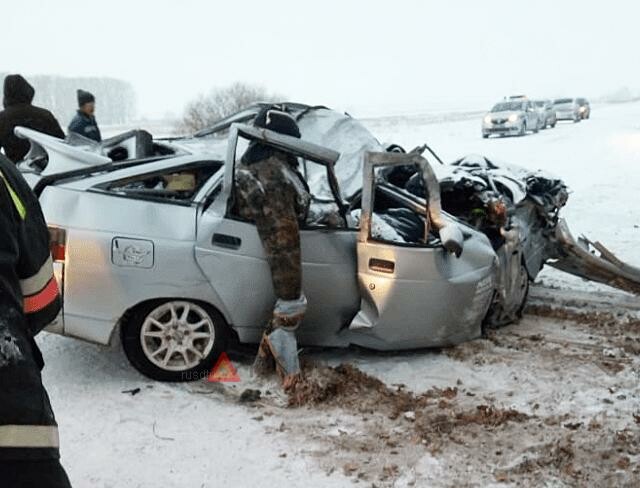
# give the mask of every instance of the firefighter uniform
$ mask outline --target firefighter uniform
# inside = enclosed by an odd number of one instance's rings
[[[60,309],[60,298],[49,247],[49,234],[37,199],[14,165],[6,158],[0,155],[0,485],[10,487],[70,487],[69,481],[59,462],[59,446],[57,426],[46,391],[43,386],[40,371],[45,364],[33,337],[56,317]]]

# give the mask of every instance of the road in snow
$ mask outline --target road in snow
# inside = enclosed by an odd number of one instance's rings
[[[330,363],[353,360],[361,369],[391,384],[402,383],[418,393],[436,387],[457,387],[460,393],[450,404],[463,409],[486,403],[536,416],[538,420],[488,429],[463,429],[456,440],[431,450],[424,448],[408,423],[362,417],[361,412],[333,408],[285,409],[275,386],[251,382],[246,359],[238,363],[243,383],[231,387],[202,383],[174,385],[151,382],[130,368],[118,344],[106,348],[46,334],[39,339],[47,363],[44,376],[60,426],[63,462],[75,487],[299,487],[368,486],[445,486],[516,481],[562,485],[578,476],[598,476],[610,469],[612,478],[619,486],[639,480],[630,470],[638,460],[638,450],[619,445],[618,432],[633,428],[632,412],[639,411],[639,358],[626,346],[638,343],[640,331],[619,325],[607,330],[595,324],[566,322],[551,318],[528,316],[519,324],[498,331],[488,340],[478,340],[445,353],[430,351],[393,354],[375,354],[353,351],[327,351],[312,353],[313,359]],[[576,234],[583,232],[602,242],[633,263],[640,263],[640,207],[640,103],[619,105],[594,106],[592,119],[578,124],[559,123],[557,128],[521,138],[480,139],[480,119],[432,123],[428,117],[370,119],[365,122],[379,138],[411,148],[426,141],[447,161],[472,152],[533,168],[541,168],[559,174],[574,191],[563,213]],[[564,455],[574,465],[585,466],[579,475],[567,467],[567,461],[543,458],[545,451],[564,453],[567,442],[577,450],[599,444],[614,457],[610,460]],[[542,273],[544,283],[586,290],[606,289],[549,270]],[[237,393],[248,385],[273,392],[255,407],[237,404]],[[381,433],[390,432],[400,440],[399,448],[379,443]],[[527,456],[536,460],[539,474],[528,472]],[[353,443],[358,439],[371,444],[369,449]],[[121,392],[140,387],[136,396]],[[616,299],[626,295],[613,292],[613,313]],[[632,466],[625,470],[625,456]]]

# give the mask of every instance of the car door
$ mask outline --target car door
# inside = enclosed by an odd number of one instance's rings
[[[242,342],[257,342],[270,317],[275,300],[269,266],[255,225],[233,214],[232,205],[236,153],[239,137],[256,139],[268,134],[270,138],[285,139],[286,144],[278,149],[296,147],[295,155],[311,161],[320,157],[337,158],[338,153],[285,136],[276,136],[269,131],[261,131],[245,126],[236,126],[231,129],[224,179],[219,186],[209,189],[209,195],[204,197],[197,221],[196,260],[215,291],[215,300],[228,321],[236,330]],[[359,307],[359,298],[356,274],[356,247],[357,231],[345,227],[312,226],[301,230],[301,243],[303,266],[303,289],[308,301],[307,315],[298,333],[301,344],[340,345],[345,341],[336,333],[353,318]],[[263,138],[261,142],[270,143]]]
[[[462,228],[460,245],[464,246],[459,257],[448,252],[442,244],[445,240],[443,227],[439,229],[440,241],[429,232],[429,223],[446,221],[449,227],[462,226],[451,218],[437,215],[440,211],[439,185],[425,159],[415,154],[368,153],[365,163],[365,174],[362,201],[361,227],[357,245],[359,286],[362,299],[360,310],[350,325],[348,332],[350,343],[378,349],[412,348],[448,345],[478,337],[481,331],[481,323],[488,309],[494,289],[495,254],[486,236],[469,227]],[[424,239],[418,242],[405,242],[386,238],[384,233],[377,235],[373,233],[374,224],[385,217],[384,210],[375,203],[377,199],[382,199],[376,176],[378,167],[394,165],[416,165],[423,171],[430,171],[431,184],[425,182],[429,197],[428,207],[415,196],[413,203],[408,203],[404,208],[413,208],[426,219]],[[398,189],[395,200],[403,202]]]

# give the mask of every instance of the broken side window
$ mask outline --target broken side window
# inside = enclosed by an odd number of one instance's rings
[[[96,186],[100,190],[126,197],[155,200],[165,202],[190,203],[196,194],[210,178],[222,168],[223,163],[219,161],[205,161],[186,165],[182,167],[171,168],[117,180]]]

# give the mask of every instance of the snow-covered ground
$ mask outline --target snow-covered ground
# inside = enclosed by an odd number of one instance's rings
[[[277,385],[250,379],[248,355],[232,354],[243,381],[236,384],[161,384],[145,379],[129,366],[118,343],[107,348],[46,334],[39,339],[47,364],[43,375],[60,425],[63,462],[75,487],[251,487],[434,486],[638,486],[640,453],[640,299],[545,269],[539,286],[533,291],[531,312],[518,324],[496,331],[486,338],[447,350],[381,354],[356,350],[311,352],[306,356],[315,363],[334,365],[347,361],[390,386],[390,391],[363,388],[356,400],[341,392],[317,406],[289,408]],[[605,243],[623,259],[640,264],[640,103],[594,106],[592,119],[578,124],[560,122],[556,128],[521,138],[480,139],[480,117],[415,116],[368,119],[365,124],[382,140],[410,147],[428,142],[447,162],[470,152],[556,173],[574,190],[563,213],[575,234],[584,233]],[[238,396],[247,387],[261,389],[262,400],[240,404]],[[417,397],[396,397],[408,389]],[[123,392],[139,388],[137,395]]]

